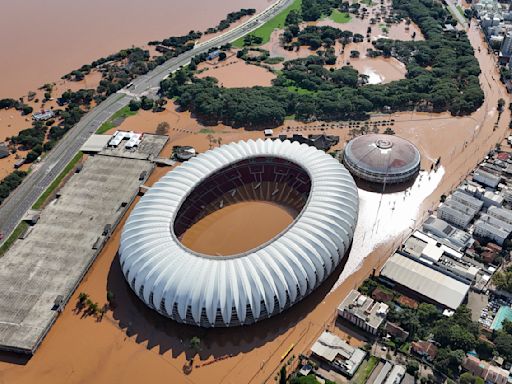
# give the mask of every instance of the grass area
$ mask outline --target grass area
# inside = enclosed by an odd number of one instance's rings
[[[363,4],[367,5],[368,6],[372,6],[374,4],[372,0],[361,0],[360,3]]]
[[[28,225],[29,226],[26,222],[22,221],[14,230],[11,234],[4,242],[0,247],[0,256],[3,256],[10,248],[23,232],[28,229]]]
[[[285,116],[285,120],[295,120],[295,116],[296,118],[295,114],[291,114],[293,115],[289,115]]]
[[[294,2],[288,7],[261,26],[251,33],[251,34],[262,38],[262,45],[268,42],[271,34],[275,28],[281,29],[284,28],[284,24],[288,13],[292,10],[300,10],[302,2],[302,0],[294,0]],[[241,48],[243,47],[243,37],[236,40],[233,44],[234,47]]]
[[[288,86],[287,89],[291,92],[293,92],[300,95],[306,95],[313,94],[316,92],[307,89],[301,88],[294,86]]]
[[[399,350],[404,353],[408,354],[411,346],[411,343],[407,342],[405,343],[404,344],[400,346]]]
[[[213,134],[216,132],[212,129],[206,128],[204,128],[199,131],[200,134]]]
[[[96,134],[102,134],[108,131],[116,126],[115,122],[120,119],[124,119],[130,116],[137,114],[137,111],[131,111],[129,107],[130,106],[125,106],[113,114],[112,117],[105,122],[100,126],[96,132]]]
[[[349,13],[338,11],[340,10],[334,9],[333,9],[331,15],[330,13],[329,19],[337,23],[346,23],[350,21],[351,19],[351,17]]]
[[[41,195],[32,207],[34,209],[40,209],[48,198],[59,185],[67,174],[71,171],[80,160],[83,156],[83,152],[78,152],[59,175]]]
[[[464,13],[464,9],[459,5],[456,5],[456,7],[460,14],[465,18],[466,18]]]
[[[351,382],[355,384],[365,384],[370,375],[377,365],[379,361],[379,359],[378,358],[374,356],[370,356],[368,360],[365,360],[357,371],[354,377]]]

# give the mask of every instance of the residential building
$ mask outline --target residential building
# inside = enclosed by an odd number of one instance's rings
[[[334,334],[324,331],[313,345],[311,350],[315,356],[325,361],[334,369],[350,377],[352,377],[363,361],[366,355],[366,352],[360,349],[351,346]]]
[[[511,225],[512,225],[512,211],[508,209],[498,207],[494,206],[492,206],[487,210],[487,214],[492,217],[494,217]]]
[[[488,215],[482,215],[480,219],[475,222],[474,229],[474,235],[482,238],[489,239],[495,242],[500,245],[502,245],[512,231],[512,227],[508,224],[500,220],[495,218]]]
[[[472,236],[468,233],[464,231],[457,229],[450,225],[445,221],[437,218],[434,216],[429,216],[423,224],[423,230],[429,234],[433,235],[436,239],[443,243],[448,244],[460,250],[465,248],[471,245],[473,241]]]
[[[464,205],[473,209],[477,212],[481,210],[483,206],[483,202],[479,199],[466,193],[456,190],[448,199],[452,199]]]
[[[504,369],[490,364],[489,362],[481,360],[476,357],[471,355],[467,355],[463,361],[462,366],[465,369],[475,376],[481,377],[486,383],[493,384],[507,384],[508,382],[509,372]]]
[[[490,191],[487,191],[480,197],[484,204],[484,207],[489,208],[487,207],[495,206],[499,207],[503,205],[504,198],[501,194]]]
[[[441,219],[447,221],[447,222],[463,229],[467,228],[477,212],[478,211],[457,201],[452,199],[448,198],[445,202],[440,205],[437,211],[437,216]]]
[[[402,342],[406,340],[409,336],[409,332],[408,332],[399,326],[398,324],[387,321],[385,328],[386,333],[393,337],[392,338]]]
[[[362,294],[355,290],[352,290],[338,307],[338,315],[367,332],[376,335],[380,326],[384,321],[389,310],[388,304],[377,302],[369,297]]]
[[[499,183],[501,178],[498,176],[494,174],[484,170],[480,168],[479,168],[474,172],[473,176],[473,180],[478,182],[483,185],[493,188],[497,187]]]
[[[406,371],[406,369],[404,366],[396,364],[397,365],[394,365],[387,377],[385,382],[383,383],[388,384],[399,384],[402,380],[405,375]]]
[[[438,350],[437,346],[430,341],[424,341],[421,340],[417,341],[413,341],[411,344],[411,352],[416,353],[416,354],[425,358],[430,361],[434,360],[437,354]]]

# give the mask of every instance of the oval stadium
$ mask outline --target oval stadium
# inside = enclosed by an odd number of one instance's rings
[[[122,233],[119,253],[123,273],[130,287],[146,305],[163,315],[178,322],[207,327],[226,327],[250,324],[278,314],[304,298],[323,282],[342,261],[351,244],[358,216],[358,192],[352,176],[338,161],[321,151],[307,145],[276,140],[250,140],[224,145],[201,154],[167,173],[142,197],[127,220]],[[265,241],[248,249],[241,248],[234,251],[198,251],[186,245],[184,240],[197,223],[238,204],[248,202],[264,202],[285,207],[294,213],[288,224]],[[270,214],[262,220],[269,225],[276,219]],[[232,241],[243,242],[253,236],[248,234]],[[243,221],[252,221],[253,217],[247,216]]]
[[[348,143],[344,149],[343,162],[352,175],[363,180],[373,183],[384,184],[395,184],[404,183],[413,180],[417,175],[420,169],[420,154],[417,148],[410,142],[404,139],[394,135],[380,134],[370,134],[361,136],[355,138]]]

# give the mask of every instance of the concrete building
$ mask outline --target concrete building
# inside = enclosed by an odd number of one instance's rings
[[[494,217],[511,225],[512,225],[512,211],[508,209],[492,206],[487,210],[487,214],[492,217]]]
[[[426,233],[430,234],[434,237],[441,242],[452,246],[460,250],[470,246],[473,241],[472,237],[469,233],[455,228],[451,226],[445,221],[437,218],[433,216],[429,216],[423,224],[423,229]]]
[[[369,333],[376,335],[379,328],[385,319],[389,309],[387,304],[375,301],[371,298],[362,294],[355,290],[352,290],[338,307],[338,315],[343,318]]]
[[[456,310],[465,299],[470,286],[445,274],[431,268],[419,262],[413,260],[405,256],[396,253],[390,257],[380,272],[380,277],[387,283],[405,291],[409,295],[414,295],[418,296],[425,301],[437,304],[442,307]]]
[[[474,172],[473,176],[473,180],[478,182],[483,185],[493,188],[497,187],[499,183],[501,178],[498,176],[494,174],[484,170],[480,168],[479,168]]]
[[[397,365],[394,365],[387,377],[384,383],[387,384],[397,384],[401,383],[402,380],[405,375],[406,371],[406,369],[404,366],[396,364]]]
[[[463,282],[470,284],[474,281],[480,269],[478,266],[463,260],[464,254],[436,241],[437,240],[419,231],[415,231],[405,242],[401,250],[404,254],[434,269]]]
[[[467,205],[461,203],[453,199],[449,198],[445,202],[440,205],[437,211],[437,216],[441,219],[446,221],[451,224],[463,229],[467,228],[474,217],[478,210],[474,209]]]
[[[324,331],[311,348],[312,353],[317,357],[328,363],[334,369],[350,377],[352,377],[363,361],[366,355],[366,352],[360,349],[351,346],[334,334]]]
[[[503,204],[504,199],[502,195],[491,191],[487,191],[481,196],[481,200],[483,201],[485,207],[487,208],[492,206],[501,207]]]
[[[482,215],[480,219],[475,222],[473,234],[479,237],[489,239],[495,242],[500,245],[502,245],[512,231],[511,225],[507,223],[495,218],[488,215]]]
[[[121,155],[111,156],[98,154],[87,158],[80,172],[74,173],[59,191],[56,198],[48,203],[41,213],[38,221],[24,238],[16,241],[0,260],[0,349],[30,354],[34,353],[58,316],[58,312],[67,302],[115,227],[121,219],[155,165],[149,161],[126,158]],[[153,135],[152,152],[139,153],[143,158],[160,153],[168,137]],[[143,172],[146,176],[140,179]]]
[[[483,206],[483,202],[479,199],[475,197],[463,192],[459,190],[457,190],[448,198],[458,202],[468,207],[469,207],[477,212],[481,210]]]

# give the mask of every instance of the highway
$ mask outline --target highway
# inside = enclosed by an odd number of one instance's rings
[[[256,29],[271,19],[277,14],[292,4],[294,0],[279,0],[245,22],[221,35],[199,44],[192,49],[175,58],[169,60],[150,72],[135,79],[130,86],[112,95],[85,115],[59,142],[45,157],[40,163],[33,166],[30,174],[26,176],[23,182],[3,203],[0,207],[0,232],[3,236],[2,242],[7,238],[20,222],[25,214],[53,181],[59,175],[89,137],[107,120],[117,111],[128,104],[132,98],[142,96],[158,89],[161,81],[171,73],[190,62],[191,58],[212,48],[232,42]]]

